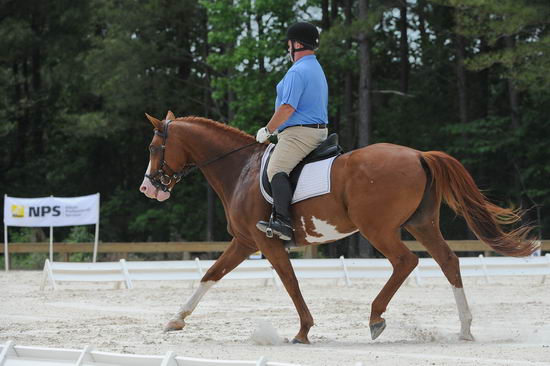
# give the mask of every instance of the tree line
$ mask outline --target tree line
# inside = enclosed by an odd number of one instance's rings
[[[201,174],[194,174],[178,185],[169,201],[161,203],[148,200],[138,191],[147,163],[152,130],[143,113],[162,117],[171,109],[177,116],[196,115],[211,118],[252,133],[268,121],[273,111],[276,85],[290,65],[284,40],[287,27],[297,21],[310,21],[322,31],[318,57],[328,78],[330,131],[339,133],[345,151],[379,142],[391,142],[422,150],[444,150],[462,161],[488,196],[498,204],[529,209],[525,219],[539,226],[539,235],[546,235],[549,227],[550,179],[550,3],[545,0],[222,0],[140,0],[132,1],[98,0],[71,1],[67,0],[4,0],[0,2],[0,140],[0,183],[3,193],[16,197],[71,196],[101,192],[101,241],[228,240],[223,210]],[[373,253],[358,235],[323,249],[326,255],[367,256]],[[442,211],[442,229],[448,240],[473,238],[463,222],[446,210]],[[64,229],[59,236],[86,238],[91,234],[81,229]],[[27,231],[15,231],[12,239],[25,238]]]

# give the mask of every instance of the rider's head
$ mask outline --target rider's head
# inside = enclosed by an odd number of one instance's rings
[[[290,56],[292,61],[295,62],[295,53],[303,51],[314,51],[319,45],[319,33],[316,27],[310,23],[304,22],[298,22],[289,27],[287,31],[287,42],[289,46]]]

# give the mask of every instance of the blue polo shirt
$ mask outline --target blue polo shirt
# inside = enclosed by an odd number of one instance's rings
[[[284,104],[289,104],[296,110],[287,121],[278,128],[279,132],[288,127],[300,124],[324,124],[328,123],[328,115],[327,111],[328,101],[328,86],[324,72],[315,55],[307,55],[295,62],[278,84],[276,88],[277,94],[275,105],[275,109]]]

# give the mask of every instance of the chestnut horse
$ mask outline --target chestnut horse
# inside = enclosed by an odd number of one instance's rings
[[[390,300],[418,263],[418,259],[400,239],[400,230],[403,226],[421,243],[438,263],[453,289],[461,324],[460,339],[473,340],[470,330],[472,318],[463,288],[458,259],[443,238],[439,228],[439,210],[442,199],[458,214],[462,215],[477,237],[499,253],[512,256],[526,256],[537,249],[536,241],[525,239],[532,227],[524,226],[505,234],[499,224],[509,224],[520,220],[520,213],[491,204],[480,192],[467,170],[454,158],[442,152],[422,152],[406,147],[384,143],[372,145],[341,155],[334,161],[331,174],[331,193],[296,203],[292,207],[295,240],[299,246],[332,242],[359,231],[389,260],[393,267],[393,273],[372,303],[369,324],[373,340],[385,329],[385,321],[382,317]],[[261,156],[268,145],[256,143],[254,137],[236,129],[214,121],[197,117],[177,118],[169,111],[163,121],[147,115],[156,130],[150,145],[150,159],[145,178],[140,189],[147,197],[165,201],[176,184],[193,165],[199,168],[218,195],[225,209],[228,231],[233,238],[231,244],[203,277],[198,288],[167,324],[165,330],[181,330],[185,325],[184,319],[190,315],[207,290],[255,251],[260,250],[277,272],[295,306],[300,318],[300,329],[292,342],[309,344],[308,333],[313,324],[313,319],[303,298],[287,252],[279,238],[268,238],[256,228],[256,221],[269,218],[271,207],[264,199],[259,188]]]

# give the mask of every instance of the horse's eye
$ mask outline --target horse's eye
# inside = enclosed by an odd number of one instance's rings
[[[149,148],[150,153],[153,154],[159,151],[160,149],[160,147],[154,145],[150,145]]]

